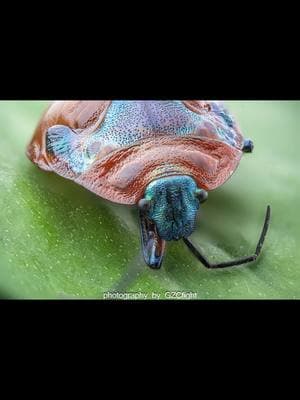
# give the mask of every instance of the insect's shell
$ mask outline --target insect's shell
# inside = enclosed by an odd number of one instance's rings
[[[231,175],[237,167],[242,155],[243,138],[238,127],[220,102],[192,101],[58,101],[53,103],[44,114],[27,149],[27,156],[42,169],[55,172],[80,184],[103,198],[122,204],[136,204],[142,196],[147,185],[154,179],[169,175],[190,175],[195,179],[199,187],[209,191],[223,184]]]

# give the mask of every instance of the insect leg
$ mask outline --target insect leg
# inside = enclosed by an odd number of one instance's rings
[[[250,256],[226,262],[218,263],[214,264],[209,262],[209,260],[197,249],[194,246],[188,238],[182,238],[184,242],[191,251],[199,260],[206,268],[215,269],[241,265],[247,263],[255,261],[258,257],[260,253],[267,233],[269,226],[271,211],[270,206],[268,206],[263,227],[256,249],[254,254]]]
[[[141,240],[144,259],[146,263],[150,268],[155,269],[160,269],[161,267],[165,251],[165,241],[159,237],[158,233],[157,233],[155,225],[146,217],[143,211],[140,211],[140,220]]]

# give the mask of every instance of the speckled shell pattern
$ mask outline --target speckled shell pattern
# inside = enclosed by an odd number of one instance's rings
[[[242,156],[243,137],[235,121],[220,102],[195,100],[187,101],[124,101],[115,100],[111,101],[58,101],[51,104],[44,114],[27,149],[27,156],[42,169],[55,172],[64,177],[74,181],[100,196],[113,202],[130,205],[136,204],[142,197],[148,184],[155,179],[172,175],[188,175],[193,177],[199,187],[209,191],[219,187],[230,177],[237,167]]]

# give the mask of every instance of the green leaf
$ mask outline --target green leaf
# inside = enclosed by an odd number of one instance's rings
[[[300,298],[300,264],[299,194],[300,102],[252,102],[248,101],[228,102],[228,106],[239,122],[245,137],[250,137],[255,143],[254,154],[245,154],[237,171],[225,185],[209,194],[209,200],[203,205],[196,232],[190,237],[194,244],[200,247],[211,261],[223,261],[250,254],[255,248],[261,229],[267,204],[272,205],[272,221],[262,254],[257,262],[246,266],[213,271],[205,269],[181,242],[168,243],[167,253],[161,270],[154,271],[145,266],[141,254],[138,222],[136,209],[113,204],[101,199],[79,186],[54,174],[41,171],[26,158],[25,149],[42,112],[48,102],[17,101],[0,103],[0,197],[1,201],[0,218],[0,297],[5,298],[103,298],[108,291],[127,293],[142,292],[135,297],[143,295],[150,299],[154,293],[162,299],[172,295],[167,292],[174,291],[173,297],[206,299],[257,298]]]

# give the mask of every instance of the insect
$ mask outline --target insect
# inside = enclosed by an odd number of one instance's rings
[[[231,176],[238,166],[243,154],[253,152],[252,140],[244,139],[237,125],[222,103],[215,101],[120,101],[59,101],[52,103],[43,116],[27,149],[28,158],[43,170],[52,171],[81,185],[103,198],[116,203],[138,206],[140,222],[142,248],[145,261],[149,267],[156,269],[161,268],[167,241],[183,239],[184,243],[206,268],[221,268],[244,264],[256,260],[260,253],[269,226],[270,216],[270,206],[268,206],[263,227],[256,250],[252,255],[228,262],[213,264],[193,245],[189,238],[195,228],[197,213],[201,204],[208,198],[208,192],[222,185]]]

